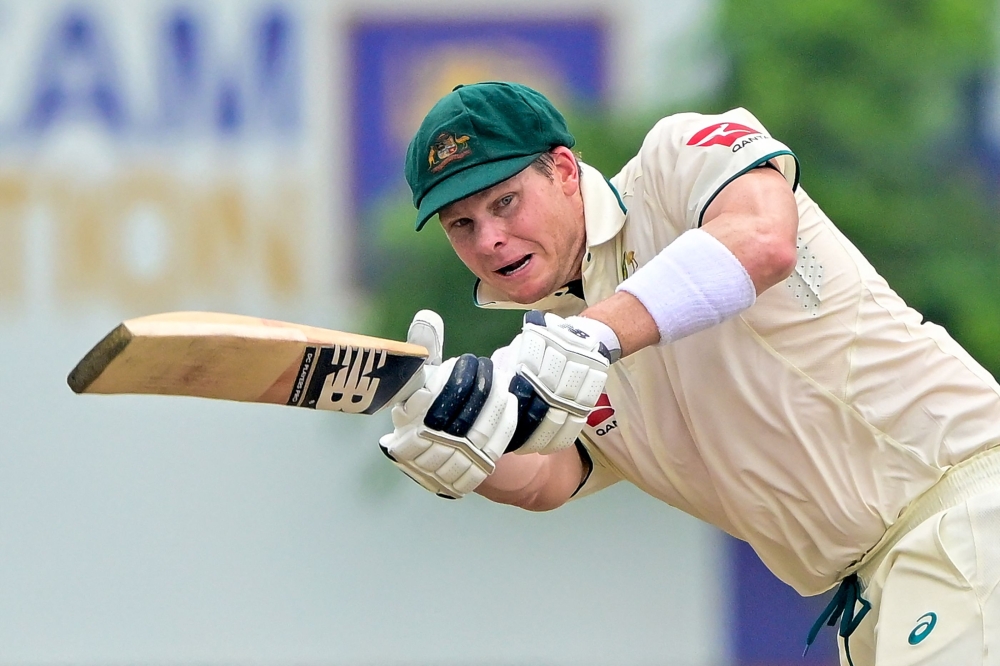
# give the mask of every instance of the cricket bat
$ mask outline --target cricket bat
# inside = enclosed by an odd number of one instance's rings
[[[202,312],[177,312],[150,315],[122,322],[91,349],[68,375],[68,384],[75,393],[176,395],[284,405],[352,413],[372,414],[390,402],[419,370],[428,354],[425,348],[412,344],[309,326],[239,315]]]

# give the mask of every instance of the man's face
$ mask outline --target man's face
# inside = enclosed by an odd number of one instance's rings
[[[440,211],[440,221],[455,251],[468,268],[486,284],[507,295],[510,300],[523,304],[533,303],[580,276],[582,259],[585,248],[585,228],[578,172],[573,154],[568,148],[556,148],[552,154],[555,162],[551,178],[531,167],[495,186],[447,206]]]

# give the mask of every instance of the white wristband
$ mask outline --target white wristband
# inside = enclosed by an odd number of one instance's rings
[[[693,229],[682,234],[651,260],[618,286],[616,290],[630,293],[640,301],[656,323],[660,334],[660,344],[669,343],[718,324],[750,307],[755,302],[756,291],[753,283],[745,268],[731,251],[715,237],[701,229]]]

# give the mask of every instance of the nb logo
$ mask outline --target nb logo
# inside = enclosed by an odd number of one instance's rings
[[[587,333],[581,330],[570,325],[565,325],[565,324],[560,327],[566,330],[570,333],[580,338],[585,340],[590,337]]]
[[[339,360],[342,365],[337,371],[328,375],[325,379],[317,408],[352,413],[363,413],[370,405],[376,393],[380,380],[369,376],[373,371],[382,367],[385,362],[386,352],[379,350],[360,349],[349,347],[342,347],[342,356]]]
[[[388,354],[383,350],[338,346],[320,348],[308,347],[305,353],[288,404],[310,408],[356,413],[364,413],[371,406],[380,385],[379,371],[385,366]]]
[[[916,626],[909,634],[908,641],[910,645],[916,645],[920,643],[929,635],[936,625],[937,617],[935,613],[931,612],[920,617]]]

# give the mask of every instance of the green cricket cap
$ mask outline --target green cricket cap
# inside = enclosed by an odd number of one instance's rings
[[[405,173],[418,214],[415,227],[419,231],[431,217],[447,205],[495,185],[515,175],[531,164],[540,155],[558,146],[574,147],[575,141],[562,115],[544,95],[524,85],[505,82],[484,82],[459,86],[436,103],[423,120],[407,150]]]

